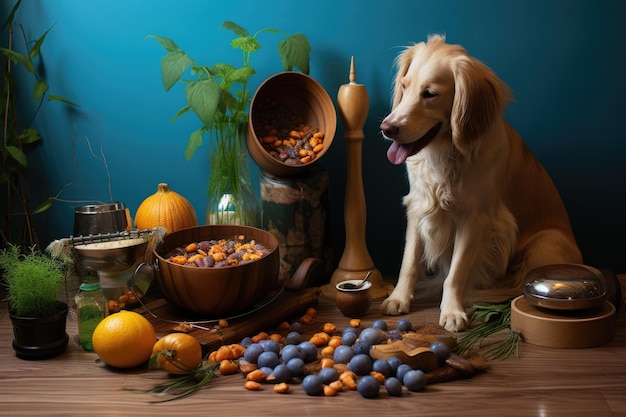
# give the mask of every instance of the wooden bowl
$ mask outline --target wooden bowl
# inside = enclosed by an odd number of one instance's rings
[[[277,239],[269,232],[252,227],[236,225],[207,225],[188,228],[166,235],[163,242],[154,252],[158,266],[157,280],[163,295],[166,299],[184,310],[205,315],[214,315],[244,311],[265,297],[277,287],[280,260]],[[259,260],[234,266],[220,267],[197,267],[176,264],[165,259],[166,254],[172,250],[190,243],[223,238],[232,238],[239,235],[244,235],[246,240],[253,239],[267,248],[271,252]]]
[[[333,103],[329,95],[317,81],[305,74],[297,72],[282,72],[268,78],[259,86],[252,99],[250,107],[248,128],[246,140],[250,154],[259,167],[269,173],[279,177],[288,177],[302,174],[323,157],[328,150],[334,138],[337,122],[336,111]],[[268,117],[274,117],[276,113],[267,110],[278,108],[285,109],[297,116],[299,120],[324,133],[323,149],[311,162],[295,165],[286,163],[272,156],[261,142],[262,138],[257,136],[261,126],[266,124]]]

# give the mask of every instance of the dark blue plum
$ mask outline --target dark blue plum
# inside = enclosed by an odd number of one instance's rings
[[[323,391],[323,387],[324,385],[322,379],[318,375],[312,374],[308,374],[303,380],[301,385],[306,394],[313,396],[320,395]]]
[[[426,376],[424,372],[420,370],[409,370],[404,376],[402,380],[404,385],[409,391],[416,392],[421,391],[425,388],[427,381]]]
[[[282,350],[281,353],[281,357],[283,362],[287,363],[290,359],[295,358],[299,358],[303,359],[304,358],[304,354],[298,345],[285,345]]]
[[[270,339],[266,339],[258,342],[258,344],[262,347],[264,351],[271,352],[275,352],[273,353],[279,354],[280,350],[280,344],[274,340]]]
[[[354,352],[352,347],[344,345],[340,345],[335,348],[333,356],[334,362],[342,364],[347,364],[351,360],[354,355]]]
[[[440,341],[438,341],[431,344],[430,348],[433,352],[437,358],[439,366],[442,366],[446,361],[450,357],[451,353],[449,346],[445,343]]]
[[[277,383],[288,382],[292,377],[292,372],[286,364],[277,364],[274,368],[272,373],[269,378],[271,382]]]
[[[315,361],[317,359],[318,351],[318,350],[317,346],[312,343],[308,341],[303,341],[298,345],[301,350],[304,354],[303,358],[306,363],[310,363]]]
[[[380,388],[380,384],[377,379],[369,375],[365,375],[360,378],[357,383],[357,391],[365,398],[373,398],[378,397]]]
[[[402,362],[398,357],[394,356],[387,359],[387,361],[391,368],[391,375],[396,375],[397,370],[398,368],[402,363]]]
[[[365,354],[357,354],[353,356],[348,364],[348,369],[356,374],[360,376],[368,375],[372,370],[372,360],[370,356]]]
[[[285,345],[295,345],[300,343],[301,341],[301,335],[299,332],[293,331],[287,334],[284,341]]]
[[[356,341],[358,337],[358,334],[354,332],[347,332],[342,335],[342,344],[348,346],[352,346]]]
[[[257,361],[260,354],[264,352],[264,350],[262,346],[256,343],[254,343],[250,345],[246,349],[243,356],[244,360],[248,362],[253,364],[257,364]]]
[[[305,365],[304,361],[300,358],[291,358],[286,364],[286,365],[291,372],[293,376],[297,377],[301,377],[303,374],[305,369]]]
[[[352,347],[354,354],[365,354],[369,355],[372,345],[367,342],[358,340]]]
[[[271,351],[264,351],[258,356],[257,360],[257,364],[260,368],[263,367],[273,368],[279,364],[280,360],[278,356],[275,352]]]
[[[387,391],[389,395],[397,397],[402,395],[403,386],[402,382],[398,379],[394,377],[390,377],[385,379],[385,383],[384,384]]]
[[[371,325],[370,327],[372,328],[379,329],[385,331],[389,330],[388,329],[388,325],[385,320],[380,319],[379,320],[375,320]]]
[[[398,367],[396,371],[396,378],[397,378],[402,381],[406,373],[414,369],[409,365],[404,363],[399,366]]]
[[[402,332],[407,332],[412,330],[412,325],[410,321],[405,319],[401,319],[403,320],[399,320],[396,325],[396,329]]]
[[[382,373],[380,374],[384,375],[386,379],[392,375],[392,368],[388,361],[383,359],[378,359],[373,362],[372,367],[372,371]]]
[[[323,383],[327,385],[335,381],[339,378],[339,374],[337,370],[335,368],[331,367],[326,367],[328,368],[323,368],[319,371],[318,376],[322,379]]]

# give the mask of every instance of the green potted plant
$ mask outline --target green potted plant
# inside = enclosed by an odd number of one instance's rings
[[[151,34],[168,52],[162,59],[161,69],[164,88],[167,92],[177,83],[185,84],[186,105],[175,115],[173,121],[191,110],[199,118],[201,126],[190,135],[184,154],[188,160],[193,157],[205,134],[211,139],[210,170],[208,184],[207,224],[236,223],[260,227],[260,212],[256,196],[252,190],[248,166],[248,156],[244,143],[248,120],[248,109],[252,98],[248,86],[248,80],[257,72],[251,65],[251,55],[261,48],[259,36],[264,33],[281,33],[286,36],[278,44],[278,52],[285,71],[291,71],[295,67],[308,75],[310,46],[305,35],[300,34],[288,35],[278,30],[263,28],[253,34],[235,23],[228,21],[221,26],[233,32],[236,36],[231,42],[232,47],[241,51],[243,59],[242,66],[238,67],[225,63],[217,63],[212,66],[201,65],[169,38]]]
[[[13,347],[18,357],[26,359],[36,359],[55,356],[65,351],[69,338],[66,332],[66,320],[68,312],[68,303],[59,300],[59,296],[65,282],[68,265],[33,247],[25,251],[15,245],[10,245],[0,252],[0,269],[3,273],[3,283],[6,287],[9,314],[13,325],[14,336]]]

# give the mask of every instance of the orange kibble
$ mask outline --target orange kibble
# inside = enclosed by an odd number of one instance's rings
[[[284,382],[274,385],[273,390],[274,392],[281,393],[288,393],[289,389],[289,385],[285,382]]]
[[[303,164],[309,163],[312,159],[311,156],[305,156],[301,158],[300,157],[300,162]]]
[[[260,369],[256,369],[246,375],[246,381],[262,382],[266,380],[267,375],[262,371]]]
[[[322,151],[324,147],[324,145],[323,144],[319,144],[313,147],[313,151],[314,153],[318,153]]]
[[[186,256],[182,255],[177,255],[179,256],[176,256],[169,258],[169,261],[175,263],[175,264],[184,265],[187,263],[187,259]]]
[[[220,361],[219,370],[222,375],[231,375],[235,374],[239,372],[239,369],[237,363],[233,361],[229,360],[222,360],[224,361]]]
[[[313,317],[315,317],[317,314],[318,313],[316,309],[312,307],[306,308],[305,315]]]
[[[313,316],[305,315],[298,320],[303,324],[312,324],[314,320]]]
[[[261,332],[251,338],[254,343],[258,343],[259,341],[268,339],[269,337],[269,335],[265,332]]]
[[[274,333],[269,336],[269,339],[274,341],[280,343],[282,339],[282,337],[281,335],[277,333]]]
[[[325,396],[334,396],[337,394],[337,390],[332,387],[329,385],[324,385],[323,390],[324,397]]]
[[[279,139],[275,136],[266,136],[262,138],[262,142],[266,144],[271,144],[275,142],[275,141]]]
[[[335,363],[333,358],[325,357],[320,360],[320,364],[321,368],[326,368],[333,367]]]
[[[137,301],[137,297],[133,292],[129,290],[126,294],[127,299],[129,303],[133,303]]]
[[[278,139],[272,144],[272,146],[277,147],[278,147],[282,146],[283,142],[282,140]]]
[[[215,362],[220,362],[224,360],[227,360],[234,359],[232,353],[232,352],[229,346],[224,345],[220,347],[217,351],[215,359]]]
[[[326,346],[321,350],[320,354],[324,356],[332,356],[334,353],[335,347],[330,346]]]
[[[341,345],[342,343],[342,337],[338,335],[336,335],[331,337],[328,343],[328,346],[335,348]]]
[[[323,139],[325,135],[324,136],[324,132],[317,132],[313,134],[313,137],[319,139]]]
[[[205,257],[204,256],[200,254],[196,254],[194,255],[193,255],[187,259],[187,263],[192,264],[196,262],[197,260],[201,260]]]
[[[185,252],[187,253],[191,253],[196,251],[198,247],[197,248],[197,243],[193,242],[195,243],[191,243],[185,247]]]
[[[369,373],[372,376],[382,385],[385,383],[385,377],[382,373],[374,371],[373,371]]]
[[[296,139],[302,139],[302,133],[298,131],[294,130],[291,130],[289,134],[290,137]]]
[[[125,294],[124,294],[119,297],[119,303],[122,304],[126,304],[128,301],[128,296]]]
[[[262,390],[262,387],[260,383],[253,381],[246,381],[244,385],[244,388],[248,390],[254,391],[258,391]]]
[[[222,252],[217,252],[219,253],[215,253],[212,255],[215,261],[218,262],[223,260],[226,259],[227,255],[226,254]]]
[[[360,319],[351,319],[349,323],[350,327],[357,328],[361,327],[360,326]]]
[[[225,319],[220,319],[218,323],[220,327],[225,328],[227,328],[229,325],[228,321]]]
[[[336,326],[332,323],[326,322],[323,327],[323,332],[328,333],[326,334],[331,334],[337,331]]]
[[[335,381],[334,381],[329,384],[328,385],[337,392],[339,392],[343,391],[343,385],[341,381],[337,380]]]
[[[326,346],[330,339],[330,337],[327,333],[323,332],[317,332],[319,333],[315,333],[310,339],[310,342],[318,347]]]
[[[239,344],[232,344],[228,346],[231,352],[232,359],[235,360],[241,358],[244,354],[246,349],[243,346]]]
[[[301,149],[298,151],[298,155],[302,157],[304,157],[308,155],[307,150],[305,149]]]
[[[344,371],[344,372],[340,374],[339,379],[347,389],[352,390],[356,390],[358,377],[357,376],[354,372],[350,371]]]
[[[120,305],[118,301],[114,300],[108,300],[108,309],[110,313],[118,312],[120,309]]]
[[[209,362],[216,363],[217,363],[216,356],[217,358],[217,350],[211,351],[208,357]]]
[[[287,330],[291,327],[290,326],[289,322],[285,321],[283,321],[283,322],[279,324],[278,329],[281,330]]]

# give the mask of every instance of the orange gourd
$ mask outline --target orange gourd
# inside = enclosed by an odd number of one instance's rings
[[[165,228],[167,233],[172,233],[184,228],[197,226],[198,222],[196,213],[189,201],[179,194],[171,190],[167,183],[160,183],[155,194],[148,197],[142,202],[137,210],[135,218],[135,226],[139,229],[151,229],[158,226]]]
[[[172,333],[163,337],[156,342],[153,347],[151,361],[151,365],[157,367],[170,373],[181,374],[195,370],[202,362],[202,349],[200,344],[195,337],[184,333]]]

